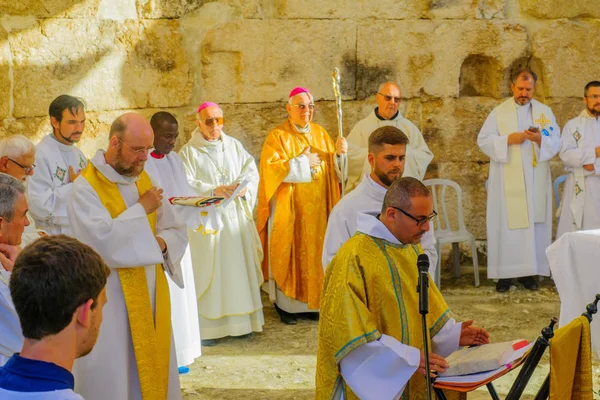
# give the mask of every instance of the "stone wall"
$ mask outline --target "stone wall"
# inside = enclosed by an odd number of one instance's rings
[[[49,102],[62,92],[84,97],[88,107],[87,139],[81,145],[88,154],[106,142],[107,128],[115,117],[129,109],[148,115],[163,108],[176,114],[181,124],[181,145],[194,129],[194,106],[206,99],[222,103],[225,112],[227,133],[239,138],[258,159],[265,134],[285,118],[284,102],[290,89],[297,85],[310,87],[317,101],[316,120],[334,134],[337,130],[330,70],[341,67],[345,132],[372,109],[377,85],[384,80],[397,80],[403,89],[402,112],[420,128],[435,157],[426,177],[452,178],[462,186],[467,227],[480,239],[485,239],[485,183],[489,160],[477,149],[476,136],[488,112],[508,94],[508,75],[519,66],[529,64],[540,76],[537,97],[552,106],[561,126],[581,110],[583,84],[600,76],[600,67],[596,55],[600,40],[600,11],[593,1],[581,0],[280,0],[7,0],[0,3],[0,135],[20,133],[38,140],[50,129],[46,115]],[[561,173],[560,161],[553,161],[553,177]]]

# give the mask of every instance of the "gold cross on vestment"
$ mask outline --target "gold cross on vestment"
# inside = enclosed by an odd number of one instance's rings
[[[545,125],[549,125],[551,122],[551,121],[546,119],[545,115],[542,112],[539,119],[534,121],[536,123],[540,124],[541,129],[545,129]]]

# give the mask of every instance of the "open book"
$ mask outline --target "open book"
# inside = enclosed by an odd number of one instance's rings
[[[224,207],[226,207],[232,200],[236,198],[241,191],[248,185],[249,181],[244,178],[239,184],[235,190],[229,198],[225,200],[225,197],[215,196],[197,196],[175,197],[170,198],[169,201],[172,204],[177,205],[199,207],[206,207],[214,205],[218,205]]]

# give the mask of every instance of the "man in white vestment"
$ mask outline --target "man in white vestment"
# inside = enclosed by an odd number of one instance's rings
[[[600,163],[598,159],[600,155],[600,81],[591,81],[584,88],[584,101],[586,108],[575,118],[570,120],[562,130],[560,157],[564,164],[568,175],[563,191],[563,197],[557,233],[557,240],[563,233],[578,230],[600,229]]]
[[[377,214],[381,209],[384,197],[389,187],[393,182],[402,177],[406,158],[406,149],[409,142],[407,136],[400,130],[392,126],[385,126],[375,130],[369,137],[369,148],[368,160],[371,167],[371,173],[365,176],[356,188],[350,193],[342,198],[333,209],[329,217],[323,250],[323,265],[325,269],[339,249],[356,231],[358,214],[363,213]],[[430,261],[429,274],[434,278],[438,257],[431,222],[429,228],[424,234],[421,244]]]
[[[384,126],[393,126],[401,130],[408,137],[409,141],[406,151],[406,161],[403,176],[412,177],[422,180],[429,164],[433,158],[433,154],[429,149],[419,129],[410,121],[401,115],[399,108],[401,92],[398,84],[394,82],[385,82],[379,86],[376,96],[377,107],[365,118],[357,123],[347,137],[348,145],[348,176],[347,191],[351,190],[358,185],[365,175],[369,174],[371,169],[367,160],[369,135],[378,128]]]
[[[214,230],[202,225],[196,230],[188,230],[194,270],[202,344],[206,346],[216,345],[216,339],[229,336],[251,337],[253,332],[261,332],[264,324],[260,287],[263,281],[261,263],[263,255],[259,237],[253,218],[253,210],[256,203],[259,178],[254,160],[239,141],[223,132],[223,112],[217,104],[205,101],[197,110],[196,123],[198,127],[193,133],[190,140],[179,152],[184,164],[188,181],[197,195],[230,197],[242,181],[248,181],[247,186],[240,191],[235,199],[224,207],[216,206],[221,225]]]
[[[187,366],[192,364],[201,354],[201,347],[196,294],[190,248],[188,244],[181,262],[181,266],[185,288],[181,288],[169,279],[169,287],[171,298],[171,318],[180,374],[190,372]],[[146,170],[163,191],[163,195],[167,199],[179,196],[195,196],[194,192],[187,181],[183,164],[177,153],[173,151],[179,133],[177,120],[173,115],[167,112],[158,112],[152,116],[150,121],[154,134],[154,148],[145,166]],[[199,225],[200,210],[194,207],[177,206],[173,205],[174,210],[178,215],[181,221],[186,221],[189,229],[196,229]]]
[[[50,121],[53,129],[52,133],[44,137],[37,146],[35,157],[36,172],[29,180],[28,189],[28,197],[30,201],[31,213],[37,228],[52,234],[71,234],[66,210],[72,187],[71,183],[76,179],[87,164],[87,160],[82,151],[75,146],[82,136],[86,120],[84,104],[80,99],[67,95],[61,95],[52,102],[49,108]]]
[[[9,291],[9,282],[14,263],[21,250],[20,246],[24,229],[29,223],[27,216],[28,206],[25,194],[25,187],[17,180],[2,173],[3,178],[0,184],[0,366],[4,365],[12,355],[19,352],[23,345],[23,337],[19,320]]]
[[[147,120],[138,114],[128,113],[116,119],[111,126],[107,152],[99,150],[74,184],[68,207],[68,215],[74,236],[98,251],[112,271],[107,284],[108,303],[105,308],[103,328],[93,351],[88,355],[76,361],[74,371],[77,391],[87,400],[105,399],[134,400],[142,398],[181,399],[174,344],[172,340],[169,295],[166,271],[177,284],[183,287],[179,262],[187,245],[184,223],[179,221],[172,208],[162,203],[162,190],[157,188],[143,168],[153,145],[153,131]]]
[[[7,183],[1,177],[1,175],[7,175],[16,179],[26,185],[29,177],[33,175],[35,171],[35,146],[31,140],[21,135],[12,135],[0,140],[0,174],[0,183]],[[22,245],[23,247],[31,243],[47,233],[35,228],[35,223],[29,214],[26,215],[29,221],[22,236]]]
[[[511,278],[517,278],[528,289],[537,290],[536,275],[549,276],[550,270],[544,250],[551,244],[552,218],[552,187],[549,160],[557,154],[560,144],[560,131],[551,109],[533,98],[537,76],[530,70],[521,70],[511,77],[512,96],[494,109],[487,118],[478,135],[478,146],[490,159],[487,206],[488,279],[499,279],[496,288],[498,292],[506,292],[510,289]]]

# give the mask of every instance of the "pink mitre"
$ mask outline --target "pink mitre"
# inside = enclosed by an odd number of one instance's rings
[[[311,96],[310,92],[307,88],[301,87],[296,87],[290,92],[289,97],[290,98],[302,93],[306,93],[310,96]]]
[[[221,107],[217,104],[213,102],[210,102],[206,101],[199,106],[196,112],[196,113],[200,113],[203,109],[210,107],[216,107],[220,108]]]

